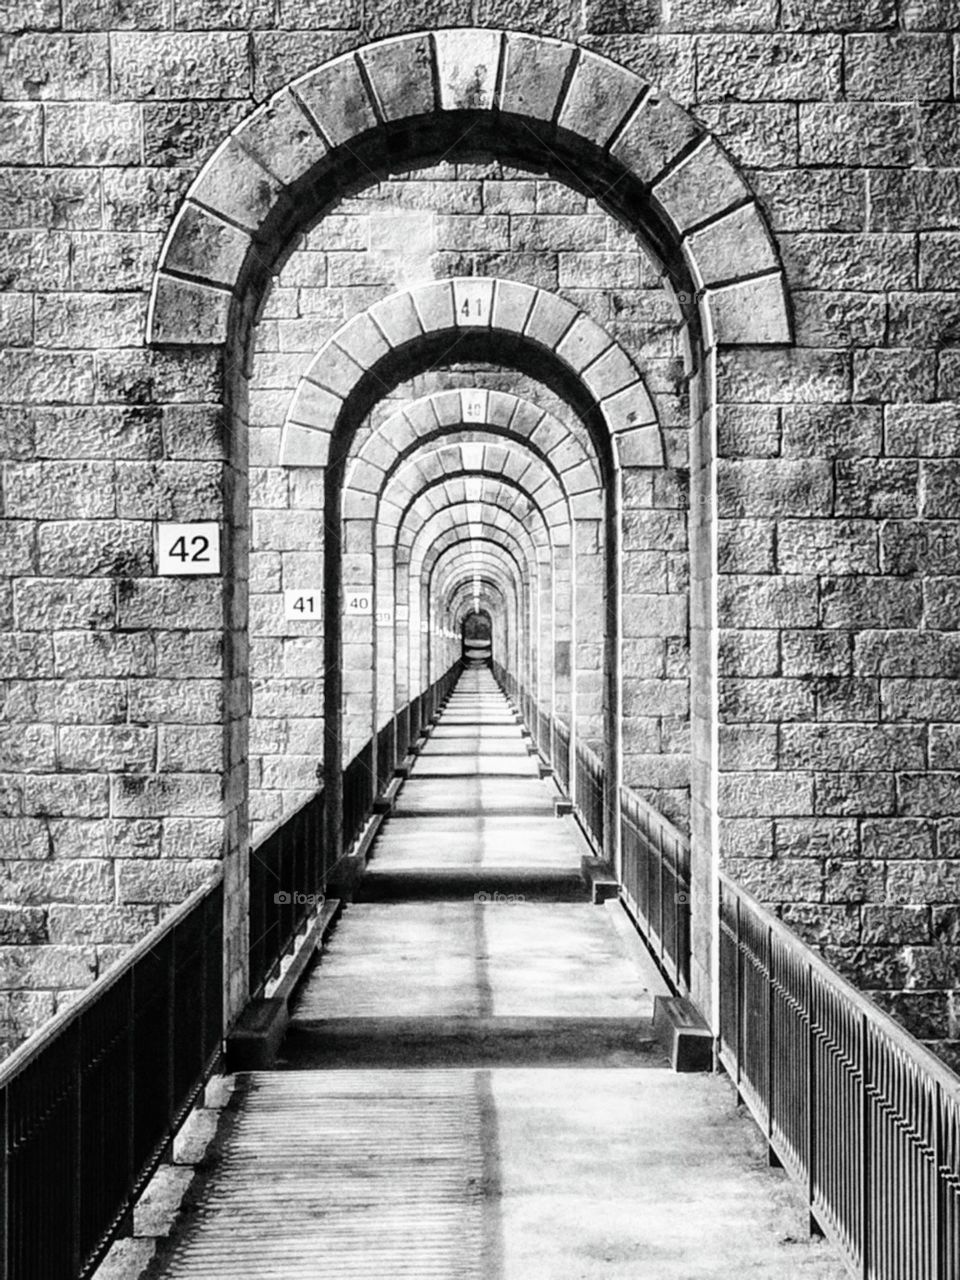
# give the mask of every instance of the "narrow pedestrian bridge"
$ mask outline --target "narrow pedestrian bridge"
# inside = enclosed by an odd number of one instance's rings
[[[521,31],[454,27],[376,39],[278,85],[201,162],[157,246],[138,360],[91,354],[113,488],[87,525],[35,500],[43,467],[8,465],[24,518],[13,534],[24,579],[9,607],[40,628],[10,653],[29,670],[14,755],[24,773],[9,803],[36,809],[40,871],[18,849],[18,896],[83,897],[88,864],[103,863],[96,921],[117,958],[0,1064],[0,1280],[198,1280],[313,1277],[430,1280],[960,1280],[960,1082],[928,1046],[953,1040],[955,987],[928,920],[922,958],[908,968],[913,913],[941,901],[931,835],[922,859],[898,844],[926,814],[955,827],[952,724],[927,725],[954,665],[953,492],[936,459],[878,456],[894,425],[834,417],[850,377],[876,415],[870,361],[804,345],[774,225],[721,138],[639,75],[584,46]],[[877,970],[889,1009],[927,972],[939,1011],[904,1028],[851,982]],[[146,457],[128,460],[112,415],[114,393],[157,428]],[[928,593],[919,576],[919,502],[933,517],[935,588],[913,652],[908,633]],[[58,856],[49,858],[47,817],[72,806]],[[76,691],[91,725],[54,721]],[[848,944],[833,968],[820,952],[841,927]],[[147,906],[130,933],[113,907]],[[883,501],[860,485],[865,460]]]
[[[555,785],[544,779],[506,699],[486,668],[461,675],[374,842],[368,870],[293,1002],[289,1027],[274,1068],[237,1076],[237,1108],[225,1124],[192,1212],[181,1217],[153,1273],[166,1278],[307,1277],[597,1277],[674,1280],[695,1276],[842,1277],[845,1270],[831,1247],[808,1237],[803,1199],[782,1174],[769,1169],[760,1134],[736,1108],[729,1084],[710,1076],[673,1073],[653,1033],[653,995],[666,988],[616,902],[590,903],[579,866],[588,847],[571,819],[554,817]]]

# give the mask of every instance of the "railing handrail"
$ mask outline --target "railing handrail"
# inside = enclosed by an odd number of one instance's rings
[[[945,1092],[956,1094],[960,1102],[960,1077],[921,1042],[865,995],[787,925],[759,902],[753,894],[721,870],[718,874],[720,883],[745,901],[761,922],[830,985],[841,992],[859,1012],[867,1017],[897,1046],[917,1062]]]
[[[304,809],[316,801],[317,797],[325,791],[322,783],[304,800],[294,808],[285,812],[277,819],[262,830],[255,841],[250,843],[248,847],[250,852],[255,852],[268,840],[274,836],[279,829],[292,820]]]
[[[81,1016],[181,922],[187,915],[223,881],[223,869],[220,865],[206,881],[167,914],[141,939],[109,966],[107,970],[80,993],[69,1005],[49,1019],[12,1052],[0,1065],[0,1088],[4,1088],[54,1040],[68,1027]]]
[[[631,803],[637,806],[648,820],[654,822],[668,832],[684,851],[690,851],[690,837],[647,801],[635,790],[621,783],[620,789],[621,797],[626,796]]]

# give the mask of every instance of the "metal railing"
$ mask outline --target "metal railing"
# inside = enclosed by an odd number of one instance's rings
[[[806,1187],[811,1214],[836,1245],[855,1274],[870,1280],[955,1280],[960,1274],[960,1079],[810,949],[747,892],[720,875],[720,1058],[782,1165]]]
[[[374,752],[375,740],[369,739],[343,770],[343,796],[342,817],[343,846],[346,851],[358,838],[371,812],[375,795]]]
[[[569,795],[571,778],[570,767],[570,751],[571,741],[569,728],[559,719],[554,718],[552,729],[553,754],[551,762],[563,791]]]
[[[394,716],[379,729],[376,738],[376,775],[378,792],[382,792],[392,779],[396,762],[396,746],[398,723],[398,717]]]
[[[621,838],[621,875],[624,900],[666,976],[679,992],[687,994],[690,978],[690,847],[688,838],[634,791],[620,787],[619,814]]]
[[[581,815],[586,832],[598,852],[602,855],[604,847],[604,824],[605,766],[596,754],[583,742],[576,745],[576,782],[575,793],[576,805]]]
[[[669,981],[682,993],[689,991],[690,963],[690,847],[688,838],[639,796],[623,787],[608,819],[605,763],[585,743],[576,743],[574,803],[584,830],[598,854],[604,853],[607,822],[619,821],[622,847],[622,891],[625,902]],[[518,708],[534,736],[539,752],[550,760],[562,791],[570,795],[570,730],[562,721],[543,710],[512,674],[495,661],[492,672],[503,690]]]
[[[261,995],[269,982],[279,974],[282,959],[291,949],[298,933],[315,908],[316,896],[321,892],[329,870],[323,837],[324,795],[322,787],[316,794],[249,852],[249,992],[252,999]]]
[[[271,980],[278,976],[283,958],[290,952],[323,891],[333,865],[323,842],[324,797],[322,788],[301,807],[270,832],[260,844],[251,849],[249,857],[249,991],[252,999],[262,994]],[[344,849],[349,849],[365,828],[377,796],[390,784],[396,765],[450,691],[461,669],[458,661],[431,687],[403,707],[354,757],[343,771],[343,811],[342,824]]]
[[[160,1161],[222,1053],[223,888],[222,880],[196,891],[65,1010],[24,1043],[0,1067],[0,1280],[82,1280],[95,1270]]]

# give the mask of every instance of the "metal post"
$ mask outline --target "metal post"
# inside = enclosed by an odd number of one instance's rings
[[[870,1198],[871,1182],[869,1174],[870,1156],[870,1067],[868,1026],[866,1014],[861,1014],[859,1022],[860,1090],[860,1158],[858,1163],[861,1246],[860,1273],[863,1280],[870,1280]]]

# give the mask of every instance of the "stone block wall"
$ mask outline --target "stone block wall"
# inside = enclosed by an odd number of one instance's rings
[[[0,14],[0,423],[4,516],[0,531],[0,855],[0,1036],[13,1044],[197,882],[209,863],[243,842],[242,733],[223,731],[224,713],[242,723],[244,661],[233,603],[224,612],[206,584],[155,580],[150,529],[154,518],[223,518],[243,496],[219,410],[227,377],[213,353],[145,350],[144,324],[150,275],[176,207],[198,167],[242,115],[291,77],[368,38],[447,23],[517,26],[566,37],[621,61],[666,90],[716,133],[755,190],[776,236],[794,301],[797,344],[792,349],[719,351],[716,469],[720,843],[726,866],[916,1031],[956,1059],[955,973],[960,915],[957,625],[958,237],[955,13],[937,0],[703,2],[614,0],[374,4],[257,0],[238,9],[215,0],[33,0]],[[429,199],[446,274],[476,262],[608,308],[602,319],[659,376],[658,390],[677,402],[661,415],[678,442],[687,430],[684,382],[672,343],[672,313],[630,273],[639,259],[604,216],[602,237],[580,194],[534,175],[490,171],[389,179],[388,200]],[[323,313],[340,288],[379,297],[385,281],[350,278],[354,216],[323,232],[346,239],[290,258],[323,257],[323,278],[278,283],[262,315],[251,405],[254,501],[253,595],[270,595],[286,556],[320,554],[283,526],[292,492],[275,489],[262,393],[289,385],[280,360],[273,384],[265,372],[272,354],[300,359],[340,317]],[[625,578],[636,583],[627,639],[642,659],[650,594],[671,625],[686,586],[681,528],[686,460],[679,444],[655,514],[629,522]],[[683,631],[660,650],[660,678],[625,701],[628,767],[672,793],[687,744]],[[315,661],[315,632],[278,647],[263,630],[254,637],[255,697],[282,679],[292,701],[271,719],[297,727],[301,739],[255,739],[260,755],[312,760],[318,730],[294,684]],[[641,511],[643,479],[625,475],[625,490]],[[631,290],[643,312],[612,309]],[[714,484],[713,460],[697,458],[697,473]]]

